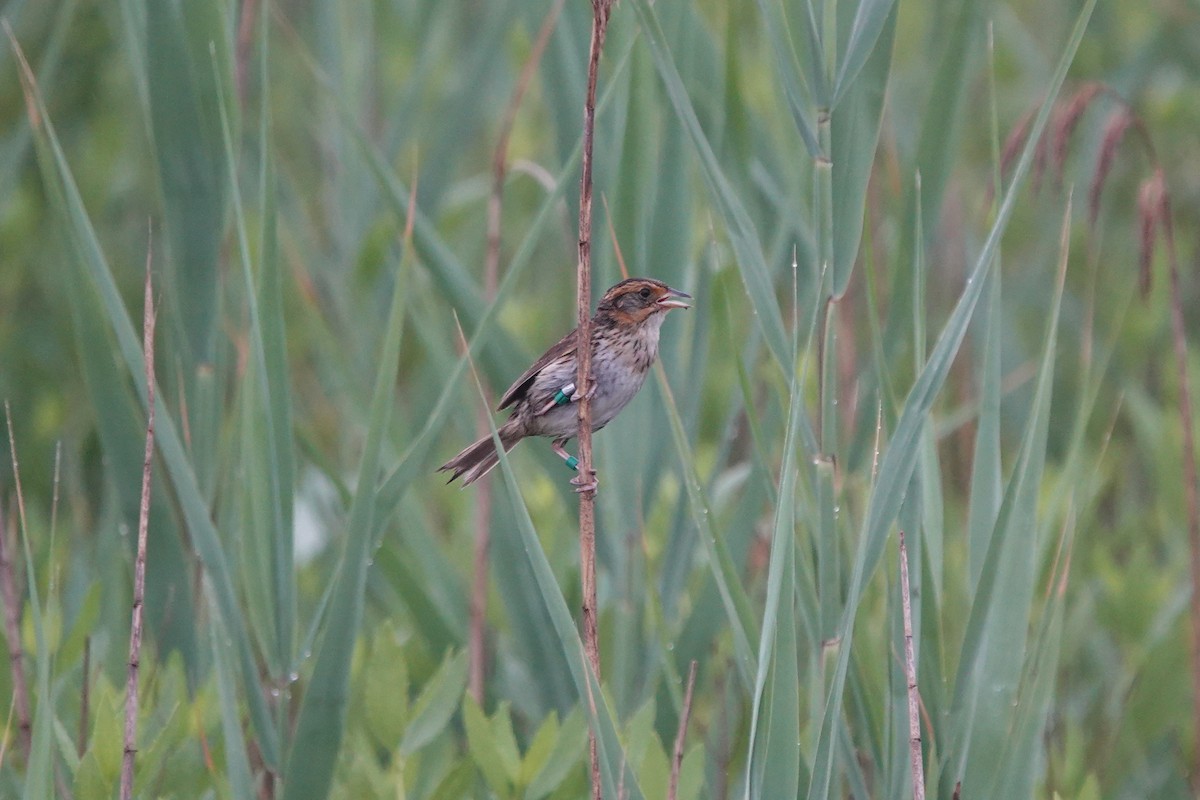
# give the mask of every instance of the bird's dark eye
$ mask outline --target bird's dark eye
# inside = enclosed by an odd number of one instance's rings
[[[647,287],[645,287],[640,290],[639,294],[642,299],[648,299],[651,295],[651,290]]]

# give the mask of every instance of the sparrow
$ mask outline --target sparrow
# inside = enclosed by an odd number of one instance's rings
[[[610,422],[639,391],[658,353],[659,331],[670,309],[690,307],[681,299],[691,296],[650,278],[629,278],[606,290],[592,318],[590,331],[592,384],[586,393],[591,400],[592,430],[596,432]],[[552,346],[509,387],[502,397],[497,410],[512,409],[510,417],[496,432],[506,452],[527,436],[553,436],[552,449],[574,470],[579,462],[564,449],[567,441],[578,433],[577,403],[585,394],[576,387],[577,327]],[[491,434],[479,439],[437,469],[451,474],[448,484],[461,477],[465,487],[488,473],[500,461]],[[582,488],[594,488],[594,474],[586,484],[579,477],[571,481]]]

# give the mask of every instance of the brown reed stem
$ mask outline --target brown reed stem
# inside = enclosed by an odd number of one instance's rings
[[[152,464],[154,444],[155,403],[154,340],[155,318],[151,273],[151,254],[148,249],[147,256],[144,291],[143,336],[143,351],[147,389],[147,424],[143,466],[133,593],[133,600],[125,708],[124,743],[120,794],[121,800],[130,800],[133,789],[138,707],[138,677],[143,626],[145,575]]]
[[[484,291],[486,300],[493,303],[497,289],[501,256],[503,187],[506,179],[508,146],[517,112],[547,45],[565,0],[556,0],[543,22],[529,56],[521,71],[502,124],[497,144],[493,154],[493,181],[487,209],[487,246],[484,269]],[[491,482],[483,479],[478,487],[474,512],[475,541],[473,559],[473,578],[471,595],[468,649],[469,667],[468,690],[482,708],[487,665],[486,656],[486,621],[490,540]],[[480,406],[477,415],[477,437],[489,436],[490,426],[487,406]]]
[[[9,527],[0,508],[0,589],[4,604],[4,622],[13,686],[13,703],[18,723],[19,741],[24,759],[28,762],[31,752],[31,718],[28,688],[24,668],[24,657],[20,629],[20,605],[9,547]]]
[[[581,479],[579,524],[581,563],[582,615],[585,651],[598,681],[600,677],[600,658],[596,614],[595,537],[594,499],[595,493],[592,447],[591,403],[588,394],[592,386],[591,371],[591,304],[590,293],[591,269],[592,183],[596,91],[599,63],[613,0],[592,0],[593,13],[584,119],[579,218],[577,283],[577,386],[582,395],[578,405],[579,474]],[[602,800],[602,791],[595,730],[591,729],[588,734],[593,800]]]
[[[908,702],[908,711],[913,794],[913,800],[925,800],[925,782],[923,768],[920,717],[920,705],[914,654],[908,560],[904,532],[901,528],[899,532],[899,552],[905,664]]]
[[[686,734],[693,696],[693,692],[697,669],[697,661],[693,659],[690,663],[689,671],[684,700],[674,745],[671,773],[667,796],[667,800],[677,800],[678,786]]]

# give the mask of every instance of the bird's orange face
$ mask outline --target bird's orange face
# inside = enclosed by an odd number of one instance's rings
[[[616,321],[626,324],[639,324],[655,314],[668,311],[674,308],[689,308],[688,304],[682,301],[682,298],[691,298],[688,294],[674,289],[657,280],[642,278],[635,278],[622,281],[609,289],[599,303],[598,311],[610,314]]]

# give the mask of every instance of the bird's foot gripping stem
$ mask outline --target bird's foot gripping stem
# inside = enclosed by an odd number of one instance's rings
[[[594,469],[589,469],[587,479],[582,474],[572,478],[570,482],[577,487],[575,492],[595,492],[598,486],[597,474]],[[579,460],[568,452],[564,446],[567,439],[560,439],[552,441],[552,449],[565,462],[567,467],[573,470],[578,470]]]

